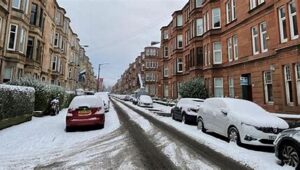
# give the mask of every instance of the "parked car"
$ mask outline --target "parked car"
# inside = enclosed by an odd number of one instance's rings
[[[132,98],[128,95],[127,94],[124,98],[124,101],[130,101],[131,99]]]
[[[201,104],[202,104],[204,100],[203,99],[195,98],[181,98],[177,103],[171,110],[171,115],[172,119],[182,121],[186,124],[189,123],[197,123],[197,113]]]
[[[211,98],[205,100],[201,106],[199,110],[197,119],[198,123],[198,129],[201,129],[204,133],[207,129],[207,131],[211,131],[226,137],[232,142],[234,142],[238,144],[242,143],[246,144],[268,146],[273,146],[273,143],[276,138],[278,134],[289,127],[287,123],[283,120],[271,114],[256,104],[252,102],[245,100],[229,98]]]
[[[300,165],[299,161],[300,157],[300,128],[296,128],[294,129],[289,129],[282,132],[278,135],[274,143],[275,147],[275,153],[276,157],[280,160],[282,165],[286,164],[287,165],[294,167],[297,169],[300,169]]]
[[[138,98],[138,102],[137,105],[143,107],[148,107],[152,108],[153,106],[153,102],[151,97],[147,95],[142,95]]]
[[[96,93],[95,94],[95,95],[101,97],[101,98],[103,101],[105,112],[109,112],[110,106],[110,100],[107,92],[98,92]]]
[[[134,96],[132,94],[131,98],[131,102],[135,105],[137,105],[138,101],[138,99]]]
[[[105,112],[103,107],[103,103],[96,96],[90,95],[85,95],[81,96],[76,96],[70,103],[66,117],[66,132],[71,131],[73,127],[79,127],[91,125],[95,125],[100,127],[101,128],[105,127],[104,126],[105,120]]]

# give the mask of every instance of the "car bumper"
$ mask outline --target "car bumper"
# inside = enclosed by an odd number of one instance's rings
[[[274,146],[274,144],[273,144],[278,134],[269,133],[265,133],[256,129],[256,128],[251,126],[245,125],[243,125],[242,128],[242,133],[240,133],[241,142],[245,144],[260,146]]]
[[[185,117],[188,122],[197,123],[197,116],[195,115],[190,115],[186,114],[186,117]]]
[[[105,116],[104,114],[102,115],[96,116],[94,117],[81,119],[69,117],[66,118],[66,125],[67,127],[84,126],[102,125],[104,125],[105,121]]]
[[[153,105],[152,104],[148,104],[140,103],[139,106],[144,107],[153,108]]]

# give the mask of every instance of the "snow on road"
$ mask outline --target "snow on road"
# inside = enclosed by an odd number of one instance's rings
[[[213,165],[209,162],[205,160],[205,158],[198,155],[194,153],[182,144],[173,140],[154,126],[154,125],[140,115],[124,105],[118,101],[118,105],[129,115],[130,119],[137,123],[148,135],[156,145],[157,146],[161,149],[164,154],[167,155],[174,164],[181,169],[199,169],[206,170],[219,169]]]
[[[79,132],[65,133],[65,118],[67,111],[65,108],[59,115],[52,117],[33,118],[32,121],[8,128],[0,131],[0,169],[8,169],[21,168],[30,169],[40,163],[47,162],[50,160],[63,155],[68,151],[73,149],[74,147],[84,145],[90,142],[98,139],[114,131],[121,126],[116,113],[112,108],[110,112],[106,113],[106,120],[104,129]]]
[[[172,120],[170,117],[165,117],[159,116],[144,108],[134,105],[130,102],[125,102],[128,104],[142,111],[163,122],[175,128],[179,131],[185,134],[198,141],[198,142],[207,146],[222,154],[232,158],[254,169],[262,169],[260,170],[269,169],[294,169],[291,167],[285,166],[283,167],[277,164],[276,161],[277,160],[274,153],[263,152],[261,151],[256,151],[237,146],[226,141],[217,138],[208,134],[203,133],[196,128],[196,126],[187,125],[177,121]],[[162,109],[166,110],[166,107],[170,107],[168,108],[171,109],[171,107],[157,104],[153,107],[155,108]]]

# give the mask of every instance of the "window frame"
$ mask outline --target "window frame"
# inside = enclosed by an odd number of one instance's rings
[[[259,46],[259,30],[257,26],[255,26],[251,28],[252,42],[252,49],[253,55],[256,55],[260,53]],[[254,30],[256,30],[256,34],[253,33],[255,33]],[[257,46],[257,50],[256,48]]]
[[[177,58],[177,73],[183,73],[183,59],[181,58]],[[181,64],[181,70],[179,69],[180,67]],[[180,60],[182,61],[179,61]]]
[[[7,49],[12,51],[16,50],[17,36],[18,38],[17,34],[18,36],[18,30],[19,26],[16,24],[11,23],[9,29],[10,27],[9,32],[8,40]],[[8,47],[10,46],[10,40],[12,31],[11,30],[12,26],[15,26],[14,39],[14,43],[13,41],[14,45],[13,43],[13,48]]]
[[[21,7],[21,0],[17,0],[18,2],[18,6],[14,6],[14,2],[15,0],[10,1],[12,2],[12,8],[16,9],[20,9]]]
[[[263,73],[264,81],[263,79],[264,87],[264,91],[265,103],[272,104],[274,103],[273,88],[273,82],[272,71],[268,70],[270,71],[264,71]],[[272,85],[272,93],[270,98],[269,87],[268,85]],[[270,80],[267,79],[269,76]],[[268,74],[270,75],[267,75]]]
[[[283,43],[287,42],[288,41],[287,30],[287,22],[286,11],[285,6],[282,6],[278,8],[279,26],[280,38],[280,42]],[[281,10],[284,10],[285,16],[283,17],[281,13]],[[285,33],[284,34],[284,29],[287,32]],[[283,23],[285,20],[285,26]],[[284,37],[285,36],[287,37]]]
[[[196,20],[196,36],[202,36],[204,32],[203,25],[203,18],[199,18],[197,19]]]
[[[235,35],[232,37],[233,41],[232,39],[233,43],[233,56],[234,60],[238,60],[238,51],[239,53],[238,46],[238,39],[237,35]]]
[[[213,8],[212,11],[212,29],[220,29],[221,27],[221,9],[219,8]],[[218,22],[214,21],[217,19],[219,21],[219,25],[220,26],[215,26],[216,23],[217,25]],[[218,12],[216,13],[213,12]]]
[[[267,33],[267,27],[268,29],[267,24],[266,22],[263,22],[259,24],[260,38],[261,51],[263,52],[267,52],[268,50],[267,39],[268,41],[267,36],[268,36]],[[263,30],[263,25],[265,25],[265,30]],[[265,42],[264,39],[264,37],[265,38]],[[265,45],[264,42],[266,43]]]
[[[221,42],[214,42],[213,45],[213,57],[214,61],[213,64],[222,64],[222,46]],[[217,61],[216,58],[216,53],[220,53],[220,61]],[[220,49],[216,49],[216,44],[219,44],[220,45]]]
[[[214,97],[224,97],[224,81],[222,77],[215,77],[214,80]],[[222,91],[222,95],[220,96],[216,96],[216,90],[218,89]],[[216,86],[217,83],[215,83],[219,80],[221,83],[221,85],[220,86]]]
[[[229,92],[229,97],[234,98],[235,98],[234,83],[234,77],[229,77],[228,81],[228,85],[229,89],[228,88]]]
[[[182,34],[177,35],[176,40],[177,42],[176,41],[177,49],[182,49],[183,48],[183,37]],[[181,42],[181,45],[180,45],[180,42]],[[181,38],[180,38],[181,37]],[[180,40],[181,39],[181,40]]]
[[[233,61],[233,47],[232,49],[233,45],[232,37],[231,37],[227,39],[227,49],[228,61],[231,62]]]
[[[291,36],[291,40],[293,40],[299,38],[299,29],[297,23],[298,25],[297,20],[297,9],[296,4],[294,0],[292,0],[292,1],[288,3],[289,19],[290,28]],[[291,4],[294,4],[295,6],[295,12],[293,13],[291,13]],[[295,25],[297,28],[297,32],[298,32],[296,35],[294,27]],[[296,23],[294,23],[293,17],[295,17],[296,15]]]

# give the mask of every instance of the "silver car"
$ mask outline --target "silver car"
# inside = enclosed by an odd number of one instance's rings
[[[293,129],[289,129],[284,131],[279,134],[274,142],[275,148],[275,153],[276,157],[280,160],[282,165],[286,164],[287,165],[294,167],[297,169],[300,169],[299,159],[300,155],[300,128],[297,128]]]

